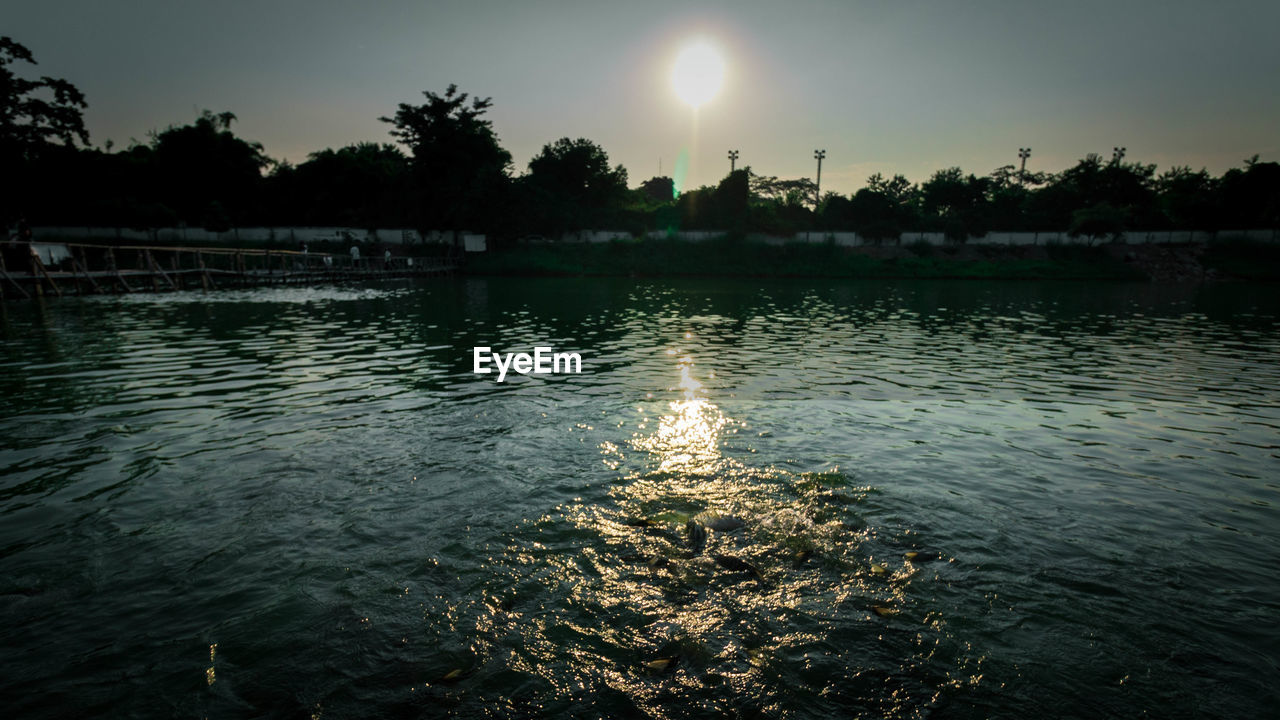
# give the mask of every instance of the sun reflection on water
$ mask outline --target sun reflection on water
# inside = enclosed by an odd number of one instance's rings
[[[649,435],[636,434],[631,442],[633,447],[650,453],[660,460],[658,471],[662,473],[707,474],[715,472],[722,454],[720,450],[721,436],[729,421],[718,408],[707,399],[705,388],[692,374],[693,360],[686,356],[678,360],[679,382],[676,387],[682,397],[669,403],[669,413],[660,417],[657,430]]]
[[[725,443],[739,424],[712,402],[691,355],[669,349],[678,381],[667,389],[674,397],[655,406],[648,394],[628,443],[603,440],[598,446],[606,466],[619,476],[602,503],[575,499],[540,517],[508,547],[507,575],[485,608],[493,616],[475,625],[491,648],[503,647],[507,669],[541,678],[568,706],[606,694],[651,717],[671,717],[670,707],[692,703],[723,714],[743,706],[762,712],[811,703],[834,710],[855,701],[888,717],[913,717],[946,684],[979,677],[977,667],[953,666],[948,677],[928,677],[948,639],[940,618],[917,607],[908,590],[922,571],[904,558],[902,545],[881,537],[862,516],[874,488],[857,486],[840,471],[801,474],[744,463],[734,456],[747,450]]]

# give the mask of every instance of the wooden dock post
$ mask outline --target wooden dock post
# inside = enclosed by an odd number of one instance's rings
[[[177,285],[176,290],[181,290],[185,289],[185,284],[183,275],[180,271],[180,264],[181,250],[173,250],[170,260],[170,268],[172,272],[172,276]]]
[[[197,250],[196,255],[201,277],[202,289],[203,293],[207,293],[213,281],[204,262],[202,253]]]
[[[34,269],[38,269],[39,273],[43,276],[58,297],[62,297],[62,292],[47,270],[36,251],[32,247],[30,257]],[[38,294],[42,294],[42,286],[37,284]]]
[[[88,270],[87,263],[81,261],[81,258],[77,256],[75,251],[80,249],[78,248],[72,251],[73,273],[75,273],[77,278],[77,288],[79,292],[78,275],[82,273],[96,294],[101,294],[102,290]],[[81,257],[84,252],[81,251]]]
[[[135,290],[127,283],[116,262],[112,248],[108,247],[106,253],[106,258],[111,270],[120,284],[126,292],[131,293]]]
[[[149,254],[143,248],[141,252],[139,248],[131,248],[135,254],[136,261],[134,269],[140,274],[144,275],[152,286],[152,292],[158,292],[160,287],[155,274],[151,268]]]
[[[152,255],[149,249],[144,249],[145,258],[152,272],[158,274],[165,279],[171,290],[176,290],[177,286],[169,275],[161,268]],[[152,278],[153,285],[158,292],[158,284],[153,273]]]

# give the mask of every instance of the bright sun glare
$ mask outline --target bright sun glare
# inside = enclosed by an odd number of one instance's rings
[[[696,108],[713,98],[720,88],[724,77],[724,63],[715,48],[706,41],[699,41],[685,47],[676,58],[672,71],[672,84],[676,93],[682,100]]]

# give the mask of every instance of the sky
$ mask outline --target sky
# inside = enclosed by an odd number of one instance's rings
[[[39,66],[17,66],[19,74],[64,77],[86,94],[85,120],[94,146],[148,141],[148,133],[191,122],[202,109],[235,112],[237,135],[263,144],[268,156],[299,164],[312,152],[363,142],[393,142],[381,117],[456,82],[460,91],[493,99],[488,116],[518,175],[543,146],[562,137],[591,139],[628,170],[630,185],[682,168],[684,188],[717,183],[729,170],[728,150],[739,150],[738,166],[782,178],[815,177],[815,149],[824,149],[821,189],[852,194],[874,173],[902,174],[916,183],[952,165],[979,175],[1018,162],[1018,148],[1032,148],[1027,170],[1059,172],[1093,151],[1109,157],[1116,146],[1126,147],[1126,160],[1222,172],[1257,154],[1265,161],[1280,161],[1280,1],[1119,0],[914,2],[903,0],[680,2],[539,1],[503,2],[148,0],[114,3],[97,0],[0,0],[0,32],[31,49]],[[695,111],[673,91],[669,72],[680,49],[699,37],[719,49],[726,71],[720,93]]]

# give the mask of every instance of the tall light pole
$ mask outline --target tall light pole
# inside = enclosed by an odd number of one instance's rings
[[[728,153],[728,158],[731,163],[731,174],[734,173],[736,160],[740,154],[738,150],[730,150]]]
[[[1126,151],[1126,147],[1113,147],[1113,163],[1118,164],[1122,161],[1125,155]]]
[[[1021,160],[1020,175],[1020,179],[1025,185],[1025,167],[1027,159],[1031,156],[1031,148],[1020,148],[1018,154]]]
[[[815,184],[815,213],[817,212],[820,201],[820,189],[821,167],[822,161],[826,154],[825,149],[814,150],[814,156],[817,161],[817,178]]]

